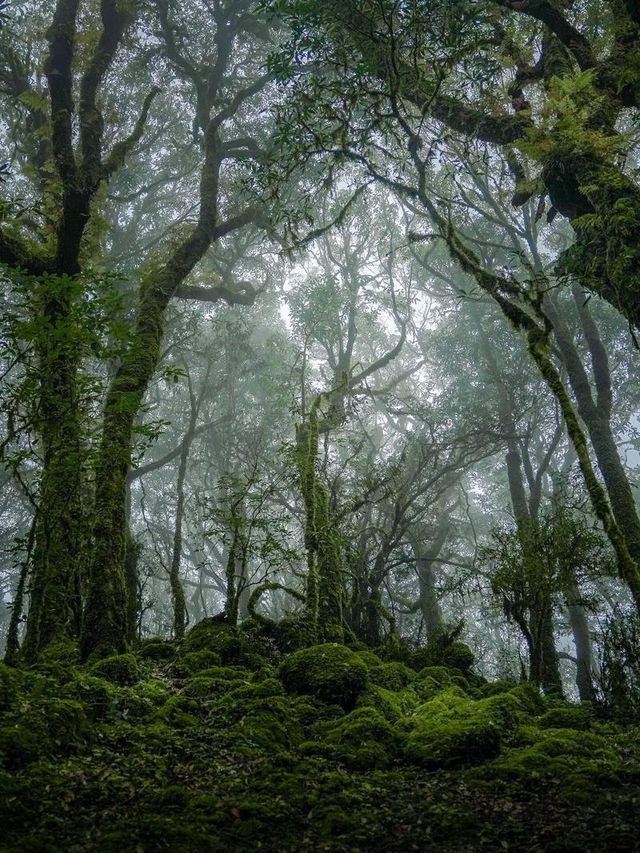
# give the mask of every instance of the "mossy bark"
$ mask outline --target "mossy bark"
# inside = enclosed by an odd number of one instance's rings
[[[587,428],[599,468],[601,472],[615,519],[624,536],[630,555],[640,567],[640,518],[627,474],[621,459],[611,425],[612,403],[612,387],[607,353],[602,342],[596,325],[585,303],[584,295],[576,285],[573,289],[574,301],[590,353],[595,386],[595,399],[591,383],[565,320],[556,302],[548,297],[546,305],[580,415]]]
[[[319,442],[318,405],[316,401],[304,421],[296,427],[295,459],[305,510],[305,545],[307,557],[306,606],[312,627],[319,639],[340,640],[343,635],[344,576],[339,536],[331,510],[329,493],[317,470]]]
[[[43,459],[29,595],[29,615],[23,653],[27,660],[35,660],[47,644],[79,636],[82,596],[80,591],[83,535],[81,498],[82,472],[81,426],[78,393],[78,342],[73,318],[74,302],[77,297],[77,284],[71,276],[44,277],[33,284],[39,293],[38,312],[40,327],[36,338],[39,378],[39,402],[37,427],[40,438]]]

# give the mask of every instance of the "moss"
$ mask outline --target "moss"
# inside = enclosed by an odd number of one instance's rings
[[[236,682],[227,679],[205,676],[207,675],[197,675],[186,682],[181,691],[182,695],[190,697],[194,699],[212,701],[233,690]]]
[[[247,672],[241,668],[228,666],[227,667],[219,666],[213,666],[203,670],[199,671],[198,675],[202,677],[221,679],[221,681],[232,682],[241,681],[243,682],[247,680]]]
[[[469,647],[461,642],[446,643],[440,640],[436,640],[417,650],[410,655],[407,662],[410,667],[418,671],[428,667],[442,666],[456,669],[465,674],[470,671],[475,660],[475,656]]]
[[[376,709],[388,720],[395,722],[407,714],[411,713],[419,703],[418,695],[410,688],[395,692],[371,683],[361,694],[357,703],[357,707],[370,707]]]
[[[347,710],[351,710],[367,684],[368,676],[366,667],[358,656],[345,647],[337,644],[323,644],[294,652],[283,661],[279,671],[283,683],[288,692],[294,694],[310,694],[327,703],[338,704]]]
[[[125,716],[137,719],[142,719],[153,713],[167,701],[170,695],[167,685],[159,679],[146,679],[133,686],[121,689],[118,702],[119,711]]]
[[[400,691],[411,683],[415,678],[415,673],[401,662],[390,662],[370,667],[369,672],[370,680],[375,684],[392,691]]]
[[[22,673],[18,670],[5,664],[0,662],[0,712],[7,710],[13,705],[17,698],[23,681]]]
[[[402,728],[408,729],[405,751],[408,760],[429,767],[451,767],[478,764],[495,757],[499,754],[503,736],[514,731],[518,724],[520,708],[516,699],[508,694],[481,700],[468,699],[459,688],[451,687],[428,702],[418,707]]]
[[[227,734],[234,746],[250,750],[271,753],[289,749],[302,739],[302,728],[291,700],[285,696],[282,686],[276,679],[269,679],[256,684],[249,683],[237,686],[211,705],[209,711],[209,719],[215,720],[217,725],[224,724]]]
[[[584,731],[590,728],[592,723],[592,713],[589,706],[569,706],[553,708],[544,713],[537,721],[540,728],[545,729],[557,728]]]
[[[124,686],[134,684],[139,680],[140,676],[139,665],[134,655],[130,653],[114,655],[103,659],[94,664],[91,668],[91,674],[116,684]]]
[[[21,767],[38,759],[59,752],[66,752],[74,748],[76,744],[90,736],[91,730],[83,706],[76,700],[58,699],[41,699],[36,702],[31,702],[18,712],[8,716],[0,730],[0,758],[4,766],[11,768]]]
[[[56,663],[74,666],[80,662],[80,655],[78,645],[71,640],[61,640],[47,646],[40,655],[40,661],[45,664],[54,662]]]
[[[118,694],[116,688],[109,682],[101,678],[89,675],[83,672],[79,672],[74,679],[63,687],[60,695],[64,698],[69,698],[80,702],[85,709],[88,717],[94,722],[106,719],[114,713],[117,703]]]
[[[509,695],[514,696],[518,701],[522,710],[531,715],[537,715],[543,713],[546,708],[545,701],[540,692],[540,690],[537,686],[530,683],[523,683],[514,687],[509,690]]]
[[[216,652],[220,652],[220,647],[236,634],[234,629],[220,617],[208,617],[196,624],[186,635],[181,645],[181,651],[188,652],[205,650]]]
[[[186,729],[195,727],[198,723],[197,715],[199,708],[198,703],[193,699],[186,696],[178,695],[169,697],[155,713],[153,719],[158,722],[180,729]]]
[[[358,650],[356,653],[357,655],[363,662],[368,668],[377,667],[382,663],[382,659],[377,655],[373,652],[369,650]]]
[[[170,661],[176,658],[177,650],[175,643],[157,638],[153,638],[143,642],[140,647],[139,652],[140,658],[144,660],[157,661]]]
[[[360,707],[336,721],[318,724],[315,731],[323,743],[333,748],[333,756],[350,768],[366,770],[388,767],[397,754],[402,735],[396,731],[379,711],[371,707]]]
[[[518,682],[510,680],[499,680],[494,682],[488,682],[479,688],[482,697],[486,697],[506,693],[518,686]]]
[[[545,778],[552,779],[573,796],[590,794],[596,789],[601,780],[613,777],[619,762],[616,752],[600,737],[592,733],[567,729],[553,729],[542,731],[529,728],[529,736],[534,742],[524,748],[510,750],[491,765],[478,773],[479,778],[490,779],[500,779],[507,782],[524,781],[534,778],[538,780]]]
[[[424,701],[434,698],[438,693],[450,687],[454,686],[454,674],[444,666],[428,666],[419,671],[417,676],[412,683],[412,686],[417,695]]]
[[[172,666],[172,672],[181,677],[186,677],[221,664],[221,658],[220,654],[206,649],[190,652],[181,656]]]

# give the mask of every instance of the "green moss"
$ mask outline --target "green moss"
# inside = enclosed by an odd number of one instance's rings
[[[168,700],[170,693],[166,684],[158,679],[146,679],[130,687],[122,688],[119,694],[118,707],[121,714],[134,719],[143,719],[152,714]]]
[[[153,719],[158,722],[180,729],[186,729],[195,727],[198,723],[197,714],[199,710],[199,705],[195,700],[186,696],[178,695],[169,697],[155,713]]]
[[[86,711],[88,718],[95,722],[106,719],[114,713],[117,703],[118,694],[116,688],[109,682],[101,678],[89,675],[83,672],[79,672],[74,679],[63,687],[60,695],[64,698],[69,698],[80,702]]]
[[[371,683],[360,695],[356,707],[370,707],[376,709],[388,720],[394,722],[406,715],[411,713],[419,703],[418,695],[410,688],[395,692]]]
[[[530,683],[522,683],[510,689],[509,694],[517,699],[523,711],[532,715],[538,715],[544,712],[546,708],[545,701],[538,687]]]
[[[183,695],[200,700],[212,701],[233,690],[237,682],[227,679],[212,677],[203,674],[195,676],[186,682],[181,691]]]
[[[144,660],[159,661],[171,661],[176,657],[177,651],[175,643],[157,638],[153,638],[143,642],[140,647],[139,652],[140,658]]]
[[[566,729],[573,729],[583,731],[589,729],[592,723],[592,713],[590,708],[586,706],[567,706],[553,708],[544,713],[537,721],[540,728],[545,729],[557,728]]]
[[[302,739],[302,727],[298,718],[295,707],[289,698],[285,696],[281,683],[275,679],[270,679],[257,683],[248,683],[236,686],[209,707],[209,719],[216,721],[218,726],[222,723],[235,748],[239,747],[250,750],[271,753],[287,750]]]
[[[310,694],[327,703],[338,704],[347,710],[352,709],[367,684],[368,676],[366,667],[358,656],[345,647],[337,644],[325,644],[300,650],[290,655],[283,661],[279,672],[283,683],[288,692],[294,694]]]
[[[369,673],[370,679],[374,684],[392,691],[400,691],[411,683],[415,678],[415,672],[410,669],[402,663],[398,662],[389,662],[369,667]]]
[[[229,640],[235,636],[235,630],[227,623],[218,617],[208,617],[196,624],[186,635],[181,645],[181,651],[188,652],[205,650],[219,653],[221,646],[225,645]]]
[[[468,699],[459,688],[451,687],[428,702],[419,706],[401,727],[407,730],[405,753],[408,760],[429,767],[452,767],[479,764],[498,755],[504,735],[513,732],[518,725],[520,708],[516,699],[508,694],[481,700]]]
[[[333,748],[333,757],[353,769],[369,770],[375,768],[384,768],[390,765],[397,753],[400,740],[402,736],[400,732],[396,731],[379,711],[371,707],[360,707],[336,721],[318,724],[315,731],[323,743]]]
[[[456,669],[465,674],[471,670],[475,659],[474,654],[468,646],[461,642],[446,643],[441,640],[436,640],[417,650],[411,654],[407,662],[409,666],[415,670],[420,671],[427,667],[437,667],[441,666]]]
[[[524,748],[509,750],[489,767],[478,773],[480,778],[500,779],[507,782],[546,778],[552,779],[572,795],[591,793],[603,778],[613,777],[619,764],[616,752],[600,737],[592,733],[567,729],[552,729],[545,731],[529,729],[529,735],[534,742]]]
[[[381,658],[373,652],[368,650],[358,650],[356,653],[357,655],[363,662],[368,668],[376,667],[380,665],[382,662]]]
[[[11,768],[21,767],[50,754],[70,751],[80,742],[90,736],[91,731],[84,708],[80,702],[67,699],[54,699],[44,698],[27,704],[19,711],[7,716],[0,730],[0,760],[4,766]]]
[[[221,664],[221,658],[220,654],[206,649],[190,652],[183,655],[173,664],[172,671],[180,677],[186,677]]]
[[[5,664],[0,662],[0,712],[4,711],[10,708],[17,699],[23,680],[22,673],[18,670]]]
[[[116,684],[124,686],[136,683],[140,677],[139,665],[134,655],[130,653],[115,655],[100,660],[91,667],[91,674]]]

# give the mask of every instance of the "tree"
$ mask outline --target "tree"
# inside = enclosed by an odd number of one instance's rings
[[[253,285],[222,280],[211,287],[184,283],[213,244],[256,221],[256,206],[233,194],[238,158],[252,159],[259,150],[259,142],[244,129],[252,119],[251,108],[270,81],[255,46],[269,39],[269,32],[248,2],[221,4],[210,14],[196,7],[186,10],[165,2],[156,3],[155,63],[134,89],[141,109],[126,136],[111,126],[103,105],[114,97],[109,87],[130,84],[134,69],[145,48],[133,30],[138,11],[109,0],[100,3],[100,25],[90,50],[79,49],[86,28],[93,20],[79,0],[58,0],[53,11],[44,49],[46,88],[20,93],[26,108],[24,131],[33,144],[17,164],[44,213],[28,220],[15,214],[0,227],[0,259],[16,282],[25,281],[37,355],[38,421],[31,426],[42,446],[42,464],[25,655],[33,659],[48,644],[79,633],[84,565],[88,561],[82,628],[83,655],[123,648],[126,635],[126,591],[124,573],[126,533],[125,496],[137,418],[152,376],[158,367],[167,306],[178,293],[184,298],[251,304],[257,291]],[[162,246],[139,266],[135,316],[105,396],[100,439],[92,466],[93,504],[89,535],[79,527],[85,456],[78,383],[86,362],[81,318],[91,294],[87,283],[91,267],[90,240],[104,202],[104,189],[123,167],[142,139],[159,92],[159,79],[180,97],[185,83],[200,148],[196,219],[166,238]],[[180,15],[200,17],[210,28],[214,51],[208,54],[201,43],[184,44]],[[25,59],[5,40],[2,54],[5,70],[27,68]],[[240,80],[235,73],[233,51],[243,51],[245,72]],[[154,151],[162,156],[162,134],[155,139]],[[10,95],[18,96],[18,78]],[[132,38],[133,53],[124,50]],[[143,96],[140,83],[149,87]]]

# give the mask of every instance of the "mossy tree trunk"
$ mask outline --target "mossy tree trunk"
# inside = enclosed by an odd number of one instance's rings
[[[611,425],[613,398],[612,384],[608,357],[597,327],[585,302],[585,295],[576,284],[573,288],[573,297],[583,333],[589,350],[595,387],[595,395],[581,357],[574,343],[572,335],[558,306],[551,297],[546,300],[546,307],[553,324],[554,331],[580,415],[587,428],[598,465],[602,475],[614,516],[624,536],[630,553],[636,564],[640,566],[640,518],[627,473],[621,459]]]
[[[321,401],[317,398],[305,420],[296,427],[295,461],[305,509],[305,545],[307,557],[306,608],[313,632],[319,639],[340,640],[343,635],[344,576],[339,534],[331,509],[329,492],[318,471],[319,430],[318,409]]]
[[[596,698],[593,680],[593,658],[591,638],[588,621],[578,588],[575,586],[567,591],[567,606],[569,617],[569,622],[572,630],[576,655],[576,682],[581,701],[593,702]]]
[[[529,679],[549,693],[562,694],[562,682],[559,669],[554,634],[553,606],[547,567],[542,562],[537,552],[536,530],[540,493],[539,486],[560,437],[557,433],[552,437],[550,447],[537,472],[531,472],[531,491],[528,498],[523,474],[522,461],[517,439],[516,419],[511,396],[499,367],[492,345],[482,325],[476,306],[472,306],[474,321],[481,343],[481,348],[488,371],[498,392],[499,412],[502,428],[507,438],[507,450],[505,461],[511,503],[523,557],[523,568],[527,576],[524,580],[532,599],[524,604],[529,615],[520,614],[518,624],[524,631],[529,653]]]
[[[84,295],[79,278],[81,247],[94,196],[110,170],[102,160],[103,120],[97,104],[97,92],[113,60],[131,16],[113,0],[102,0],[100,8],[102,29],[80,79],[78,118],[80,145],[78,156],[74,148],[74,91],[73,66],[76,43],[76,22],[81,0],[58,0],[47,35],[48,53],[45,65],[51,108],[51,151],[61,185],[61,212],[56,225],[55,253],[34,285],[33,320],[41,325],[36,334],[40,394],[38,426],[43,458],[30,595],[28,627],[24,647],[25,658],[33,660],[49,643],[79,636],[81,613],[81,567],[84,558],[82,516],[82,435],[78,383],[82,330],[77,311]],[[126,155],[127,143],[122,143],[122,156]]]

